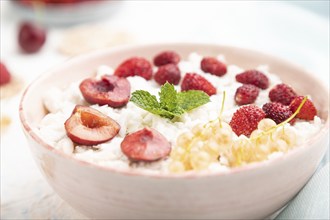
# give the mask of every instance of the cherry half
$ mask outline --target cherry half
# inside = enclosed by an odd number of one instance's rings
[[[126,78],[113,75],[105,75],[99,81],[95,78],[89,78],[82,81],[79,87],[82,94],[86,101],[92,104],[107,105],[116,108],[126,105],[129,100],[130,96],[130,83]]]
[[[130,160],[135,161],[145,161],[149,162],[158,160],[164,158],[170,154],[171,149],[171,145],[166,139],[163,135],[154,129],[150,128],[146,128],[130,134],[125,137],[121,144],[122,151]]]
[[[90,107],[85,106],[77,105],[74,109],[71,116],[68,118],[64,124],[68,136],[73,142],[84,145],[96,145],[110,140],[117,135],[120,129],[120,125],[115,121],[111,118],[97,110]]]

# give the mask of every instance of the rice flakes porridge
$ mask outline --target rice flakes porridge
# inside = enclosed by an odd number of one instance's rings
[[[272,114],[281,107],[270,105],[268,113],[264,103],[270,103],[270,91],[282,83],[277,76],[269,72],[267,65],[259,65],[255,70],[264,74],[268,79],[267,89],[252,81],[246,83],[258,85],[242,89],[243,98],[238,96],[238,88],[245,84],[238,81],[237,75],[246,71],[235,65],[227,65],[224,73],[218,75],[203,71],[201,67],[202,56],[196,53],[191,53],[188,59],[175,63],[180,71],[180,82],[173,86],[177,92],[181,91],[187,73],[194,73],[210,82],[216,88],[216,93],[209,96],[209,101],[191,110],[182,112],[180,116],[171,118],[155,114],[142,108],[131,100],[121,107],[111,107],[107,105],[91,104],[87,102],[80,89],[81,82],[74,82],[65,88],[50,88],[43,97],[44,105],[49,112],[41,121],[38,128],[38,132],[48,144],[78,159],[102,166],[125,170],[130,169],[136,169],[143,172],[177,173],[189,171],[202,171],[206,172],[221,171],[226,172],[232,167],[241,166],[245,164],[272,159],[280,156],[292,148],[297,147],[320,130],[322,123],[318,116],[312,114],[312,119],[308,120],[295,117],[293,123],[283,123],[280,127],[278,125],[294,113],[293,111],[285,118],[277,116],[283,114]],[[64,125],[77,105],[88,106],[113,119],[120,127],[117,134],[109,140],[102,143],[85,145],[73,142]],[[154,160],[142,159],[132,159],[124,153],[121,145],[126,136],[145,128],[155,129],[170,143],[171,151]],[[241,132],[239,128],[235,128],[234,115],[238,122],[247,120],[236,112],[241,108],[253,105],[263,110],[261,119],[249,134],[244,136],[246,129]],[[159,100],[160,84],[153,79],[148,80],[138,75],[125,76],[130,86],[130,94],[140,90],[148,92]],[[116,71],[111,67],[104,65],[97,67],[96,80],[100,80],[106,75],[113,75]],[[236,104],[249,98],[254,97],[250,104]],[[225,58],[220,55],[215,58],[221,63],[225,63]],[[152,70],[154,74],[162,66],[153,66]],[[290,109],[286,104],[284,109]],[[131,145],[127,149],[131,150]],[[277,119],[281,120],[275,123]]]

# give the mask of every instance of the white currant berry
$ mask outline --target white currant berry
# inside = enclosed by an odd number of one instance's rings
[[[170,172],[175,173],[181,173],[185,171],[185,166],[182,162],[178,161],[172,161],[169,163],[169,167],[168,167]]]
[[[214,157],[218,157],[220,153],[220,150],[221,146],[213,139],[211,139],[207,141],[206,140],[203,147],[206,152],[207,152]]]
[[[270,138],[270,134],[264,134],[264,131],[262,130],[256,129],[258,130],[255,130],[251,133],[250,138],[250,139],[258,145],[267,145],[268,141],[269,143]]]
[[[295,146],[297,141],[297,136],[296,132],[293,127],[288,126],[284,126],[286,127],[281,127],[277,129],[274,133],[274,139],[276,140],[281,139],[285,141],[289,147]]]
[[[191,131],[192,131],[192,132],[195,136],[199,136],[202,132],[204,128],[204,125],[202,124],[198,124],[194,126]]]
[[[191,142],[194,136],[192,133],[188,132],[181,134],[177,139],[176,143],[177,145],[178,146],[186,148]]]
[[[203,151],[199,151],[201,152],[193,153],[190,156],[190,162],[193,169],[198,170],[203,170],[207,168],[210,164],[212,162],[211,158],[209,154]]]
[[[201,133],[201,137],[204,139],[206,139],[210,138],[214,135],[214,131],[212,126],[208,125],[210,126],[207,125],[205,126],[204,127],[204,128]]]
[[[264,119],[262,119],[258,124],[258,129],[264,131],[266,131],[276,126],[276,121],[275,123],[272,119],[266,118]]]
[[[231,143],[232,141],[232,136],[233,132],[229,130],[225,130],[225,129],[220,131],[215,134],[214,133],[214,137],[218,144],[223,145],[227,145]]]
[[[274,141],[273,141],[269,144],[269,148],[270,148],[272,152],[278,152],[276,151],[282,152],[286,152],[288,149],[289,148],[287,142],[282,139],[278,139]]]
[[[189,151],[197,151],[201,150],[204,144],[202,140],[196,138],[195,137],[191,143],[190,148],[191,150]]]
[[[184,160],[184,157],[186,153],[186,150],[184,148],[180,147],[178,147],[174,148],[171,152],[171,158],[174,160],[179,160],[177,161]]]

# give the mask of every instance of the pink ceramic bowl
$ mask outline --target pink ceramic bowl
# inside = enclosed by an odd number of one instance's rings
[[[268,216],[285,205],[304,185],[315,171],[328,146],[329,136],[329,91],[311,74],[291,64],[277,58],[257,52],[233,47],[201,44],[158,44],[153,45],[116,48],[84,55],[74,58],[39,78],[26,89],[20,104],[20,118],[27,138],[37,164],[49,183],[60,196],[73,207],[85,215],[94,219],[108,218],[123,219],[173,219],[258,219]],[[157,53],[166,49],[172,49],[176,51],[183,57],[194,51],[206,55],[213,55],[224,54],[228,64],[235,64],[244,68],[253,68],[260,64],[268,64],[271,72],[278,73],[282,80],[290,84],[301,94],[310,94],[319,110],[319,115],[325,122],[320,132],[307,142],[278,159],[259,163],[233,169],[228,173],[165,175],[146,174],[142,175],[136,172],[124,172],[109,168],[102,167],[78,160],[61,152],[46,144],[35,131],[39,122],[45,116],[46,111],[42,103],[41,94],[52,85],[62,87],[72,82],[88,77],[101,64],[116,66],[123,60],[134,55],[143,56],[150,59]]]

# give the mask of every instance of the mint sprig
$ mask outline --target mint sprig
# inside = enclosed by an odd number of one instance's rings
[[[141,108],[154,114],[167,118],[172,119],[175,117],[179,117],[186,112],[205,104],[210,101],[209,96],[205,92],[196,90],[192,90],[181,92],[177,92],[172,84],[166,82],[161,88],[159,95],[159,102],[156,97],[148,92],[143,90],[138,90],[132,93],[130,101],[134,103]]]
[[[177,96],[178,94],[173,85],[169,84],[170,83],[165,83],[161,88],[160,93],[159,91],[160,103],[161,108],[170,111],[174,111],[178,106]]]

